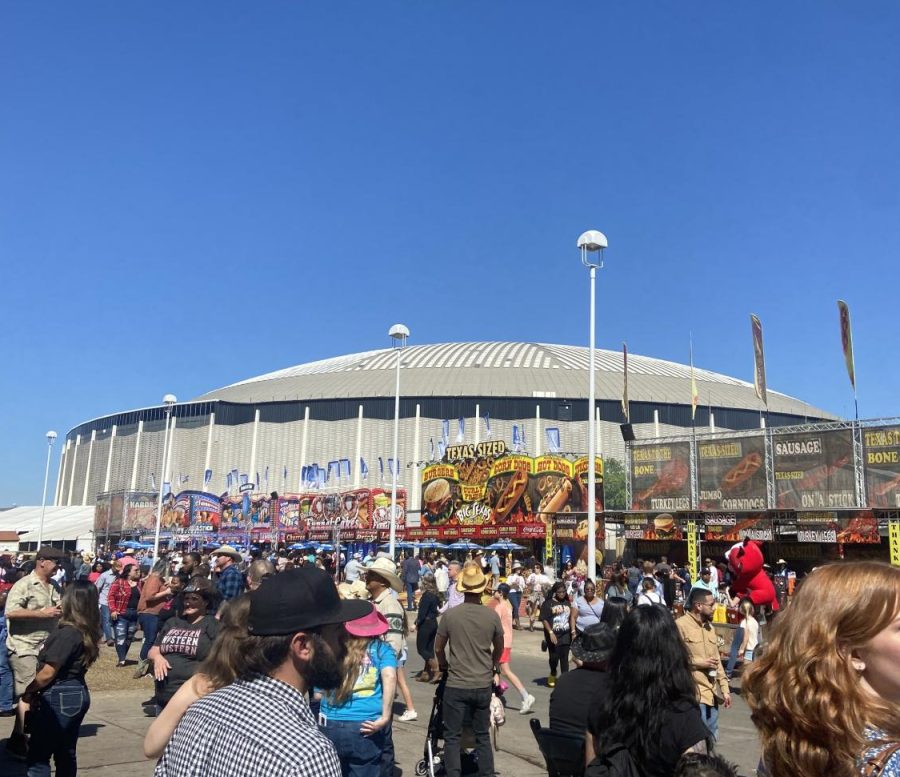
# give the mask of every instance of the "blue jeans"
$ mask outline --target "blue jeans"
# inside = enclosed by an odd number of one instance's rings
[[[700,705],[701,716],[705,724],[711,733],[712,738],[717,741],[718,737],[718,705],[709,705],[701,703]]]
[[[407,610],[412,610],[416,609],[415,600],[415,593],[417,589],[417,583],[406,582],[405,584],[407,596]]]
[[[14,697],[14,684],[12,672],[8,660],[8,652],[5,637],[0,637],[0,711],[7,711],[15,708]]]
[[[57,777],[75,777],[77,770],[76,748],[81,723],[90,705],[90,697],[87,687],[79,680],[70,680],[54,683],[41,694],[40,701],[29,715],[29,730],[31,735],[27,758],[27,777],[50,777],[50,758],[54,758]]]
[[[512,609],[513,620],[515,624],[519,624],[521,600],[522,593],[518,591],[509,591],[509,599]]]
[[[154,643],[157,635],[159,618],[157,614],[147,613],[138,613],[138,621],[143,634],[143,641],[140,652],[140,660],[147,660],[148,654]]]
[[[119,614],[115,622],[115,635],[117,656],[119,662],[125,661],[131,644],[137,629],[137,614],[135,610],[127,610],[125,613]]]
[[[731,677],[738,659],[738,652],[744,636],[744,628],[739,626],[736,630],[731,645],[729,658],[725,668],[726,676]]]
[[[359,731],[363,721],[337,721],[329,719],[320,729],[333,744],[340,760],[342,777],[371,777],[378,774],[385,742],[385,730],[383,729],[369,736],[365,736]]]
[[[111,619],[110,618],[110,610],[108,605],[100,604],[101,627],[104,639],[108,642],[109,641],[114,640],[114,631]]]
[[[471,724],[475,739],[479,777],[494,777],[494,761],[490,738],[490,701],[492,693],[490,686],[476,689],[445,688],[443,701],[445,750],[445,766],[447,777],[461,777],[461,739],[464,721],[468,718],[467,712],[471,714]]]

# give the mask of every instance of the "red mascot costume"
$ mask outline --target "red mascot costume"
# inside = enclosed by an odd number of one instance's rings
[[[760,543],[746,538],[743,542],[735,544],[725,556],[732,574],[731,592],[733,596],[750,598],[756,606],[767,607],[773,611],[780,610],[773,584],[763,569],[764,561]]]

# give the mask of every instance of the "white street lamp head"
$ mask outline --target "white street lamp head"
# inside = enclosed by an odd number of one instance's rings
[[[49,444],[52,444],[55,439],[57,438],[57,434],[55,431],[51,430],[46,433],[46,437],[48,441]]]
[[[389,331],[389,336],[396,341],[400,341],[401,345],[409,337],[410,333],[409,329],[404,325],[399,323],[392,326]]]
[[[165,394],[162,401],[166,405],[174,405],[177,401],[176,395],[171,394]]]
[[[595,230],[589,230],[580,235],[577,242],[577,248],[592,252],[601,251],[609,246],[606,236],[602,232]]]

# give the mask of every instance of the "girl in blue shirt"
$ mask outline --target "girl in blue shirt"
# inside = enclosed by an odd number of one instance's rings
[[[392,706],[396,687],[397,658],[392,648],[380,638],[388,631],[388,623],[384,616],[373,607],[365,617],[344,624],[351,637],[347,640],[347,651],[343,663],[343,682],[337,690],[326,694],[317,694],[321,699],[319,727],[332,742],[339,756],[343,777],[368,777],[379,772],[383,752],[389,743]]]

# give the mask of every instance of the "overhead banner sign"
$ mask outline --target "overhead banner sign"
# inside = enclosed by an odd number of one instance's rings
[[[443,461],[429,466],[423,471],[421,527],[407,531],[407,538],[453,539],[460,538],[544,538],[547,526],[555,517],[587,512],[587,459],[570,460],[562,456],[551,455],[534,458],[524,455],[508,453],[503,441],[490,441],[477,445],[450,446]],[[595,465],[597,488],[594,496],[598,512],[602,512],[603,461],[597,459]]]
[[[774,541],[774,528],[772,520],[764,513],[708,513],[704,514],[703,519],[705,530],[705,542],[739,542],[747,538],[759,541]]]
[[[691,509],[690,478],[690,442],[673,442],[671,443],[646,445],[636,444],[632,447],[631,458],[632,492],[632,510],[656,510],[663,511],[686,510]]]
[[[708,441],[697,441],[697,455],[699,490],[699,509],[704,510],[731,510],[736,511],[765,510],[767,506],[765,455],[765,439],[762,434],[750,437],[720,438]]]
[[[900,507],[900,426],[875,428],[864,428],[862,434],[863,440],[868,506],[894,509]]]
[[[624,526],[624,539],[657,540],[683,540],[683,533],[678,521],[671,513],[641,513],[622,513],[622,519]]]
[[[805,509],[856,508],[855,474],[853,464],[853,445],[851,429],[807,433],[775,434],[773,438],[774,466],[777,505],[778,509]]]
[[[857,544],[880,544],[877,518],[871,510],[856,510],[854,511],[797,511],[797,542]]]

